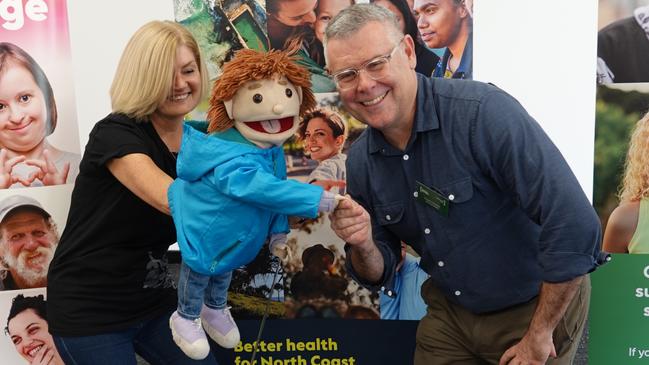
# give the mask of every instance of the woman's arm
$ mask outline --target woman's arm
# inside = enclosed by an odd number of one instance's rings
[[[621,203],[611,214],[607,223],[603,239],[603,250],[612,253],[627,253],[629,243],[635,232],[638,222],[640,202],[637,201],[633,202]]]
[[[168,202],[167,191],[173,180],[170,176],[157,167],[150,157],[141,153],[132,153],[119,158],[114,158],[107,162],[106,166],[116,179],[137,196],[153,207],[162,212],[169,215],[170,211]]]

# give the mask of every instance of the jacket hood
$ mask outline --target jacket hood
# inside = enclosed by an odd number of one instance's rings
[[[199,131],[190,126],[185,124],[183,127],[183,136],[177,160],[177,176],[188,181],[196,181],[222,163],[244,154],[263,154],[268,152],[264,149],[261,149],[245,139],[241,135],[234,127],[220,133],[210,134],[206,134]]]

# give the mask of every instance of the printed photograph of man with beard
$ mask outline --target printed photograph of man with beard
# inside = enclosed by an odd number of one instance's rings
[[[47,283],[47,271],[59,239],[57,227],[51,216],[36,199],[21,195],[12,195],[0,201],[0,275],[1,281],[0,290],[9,290],[44,287]]]

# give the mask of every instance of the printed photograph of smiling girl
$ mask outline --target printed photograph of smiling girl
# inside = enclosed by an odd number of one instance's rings
[[[7,8],[16,19],[8,26],[0,27],[0,149],[0,188],[53,185],[73,183],[77,175],[80,156],[80,148],[75,97],[72,80],[73,78],[66,1],[52,0],[29,1],[23,10],[21,1],[6,2]]]
[[[318,218],[311,220],[301,220],[293,225],[287,244],[289,249],[288,258],[284,261],[285,279],[285,298],[286,316],[290,318],[359,318],[357,314],[360,307],[366,318],[378,319],[378,296],[357,285],[345,272],[344,242],[339,239],[330,228],[327,215],[321,214]],[[341,107],[338,93],[316,94],[318,106],[303,117],[293,142],[285,144],[286,148],[287,164],[290,178],[321,186],[334,193],[344,194],[346,183],[345,152],[350,144],[360,135],[365,126],[352,117]]]
[[[3,365],[45,364],[58,365],[64,364],[55,347],[52,337],[49,333],[46,312],[45,288],[25,290],[19,293],[13,292],[0,293],[0,317],[2,325],[2,330],[4,339],[0,340],[0,350]]]
[[[346,150],[366,127],[342,108],[338,93],[321,93],[316,95],[317,107],[309,112],[300,122],[300,126],[293,138],[285,143],[285,148],[288,176],[301,181],[312,183],[316,180],[315,174],[320,174],[325,167],[333,161],[344,161]],[[336,169],[334,175],[338,177],[334,180],[345,180],[341,177],[342,169]],[[341,184],[335,183],[331,187],[336,187]]]
[[[73,182],[77,175],[80,158],[79,154],[61,150],[48,141],[47,137],[53,133],[57,125],[58,114],[54,94],[50,83],[42,68],[29,54],[15,44],[4,42],[0,44],[0,149],[0,188],[7,188],[64,184]]]

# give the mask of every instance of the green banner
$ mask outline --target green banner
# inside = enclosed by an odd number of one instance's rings
[[[592,290],[589,325],[590,330],[589,339],[589,364],[593,365],[602,364],[649,364],[649,255],[639,254],[615,254],[609,263],[600,268],[591,275],[592,283]]]

